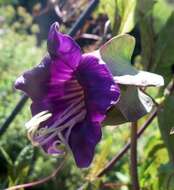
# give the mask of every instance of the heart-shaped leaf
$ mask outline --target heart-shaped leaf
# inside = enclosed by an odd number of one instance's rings
[[[137,87],[140,86],[163,86],[164,82],[163,78],[159,75],[143,71],[139,71],[134,68],[131,64],[131,58],[134,48],[135,44],[135,40],[131,35],[124,34],[113,38],[101,47],[99,51],[100,55],[103,60],[107,65],[114,76],[115,81],[119,84],[121,84],[121,96],[119,101],[116,105],[108,114],[108,118],[105,123],[108,124],[119,124],[130,121],[135,121],[137,120],[149,112],[150,112],[153,106],[153,102],[149,96],[140,91]]]
[[[135,45],[135,38],[127,34],[123,34],[125,35],[120,35],[116,37],[113,38],[102,46],[99,51],[102,59],[107,65],[111,71],[114,76],[120,76],[128,74],[136,75],[138,72],[134,67],[132,67],[130,62],[131,58]]]
[[[113,38],[102,46],[99,51],[100,55],[103,60],[107,65],[114,76],[115,79],[117,83],[125,85],[144,86],[162,86],[164,85],[164,81],[162,76],[152,73],[144,71],[139,71],[131,65],[131,57],[134,49],[135,43],[135,38],[127,34],[123,34]]]

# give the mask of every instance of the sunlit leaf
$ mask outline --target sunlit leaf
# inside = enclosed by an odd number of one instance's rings
[[[97,11],[98,14],[105,13],[107,13],[109,19],[111,23],[111,27],[113,28],[115,23],[116,11],[116,4],[117,6],[116,0],[100,0],[100,1]]]
[[[119,29],[118,33],[121,34],[127,33],[131,31],[134,27],[136,23],[136,12],[137,0],[117,0],[118,6],[118,11],[120,12],[120,16],[121,20]]]
[[[126,175],[120,172],[116,172],[116,175],[119,180],[125,184],[129,183],[129,177]]]
[[[107,64],[113,75],[117,76],[121,76],[126,74],[130,74],[134,75],[138,73],[137,72],[135,68],[131,66],[131,58],[135,45],[135,38],[127,34],[123,34],[125,35],[120,35],[113,38],[102,46],[100,49],[100,53],[102,58]]]

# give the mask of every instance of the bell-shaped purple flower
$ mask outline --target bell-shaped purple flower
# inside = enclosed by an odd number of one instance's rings
[[[51,26],[48,38],[48,55],[45,56],[40,64],[31,70],[26,72],[16,80],[15,87],[25,92],[32,100],[31,110],[33,117],[26,125],[28,129],[28,136],[34,145],[41,146],[48,154],[63,154],[62,144],[74,153],[73,154],[78,167],[88,167],[93,158],[95,147],[101,138],[101,123],[104,119],[108,109],[119,100],[120,92],[119,88],[114,80],[112,75],[107,66],[103,63],[101,59],[92,54],[82,54],[80,48],[70,36],[63,34],[58,31],[58,23],[55,23]]]

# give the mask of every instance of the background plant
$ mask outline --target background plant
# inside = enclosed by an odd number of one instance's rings
[[[168,185],[168,189],[172,190],[174,183],[173,175],[174,163],[174,137],[169,133],[174,124],[174,120],[172,116],[173,111],[174,97],[173,92],[168,96],[165,89],[170,82],[172,86],[174,67],[173,41],[174,27],[174,5],[172,1],[164,0],[101,0],[97,8],[90,19],[88,19],[80,31],[76,36],[78,43],[83,45],[84,51],[94,50],[106,39],[118,34],[130,33],[136,37],[136,46],[132,60],[132,64],[136,67],[160,74],[165,78],[165,84],[164,88],[158,89],[149,88],[145,90],[158,102],[164,101],[158,112],[157,117],[148,127],[138,142],[138,168],[140,185],[143,190],[166,190]],[[22,7],[22,1],[0,1],[0,71],[0,125],[4,122],[20,98],[20,94],[15,91],[13,87],[13,82],[20,73],[38,63],[45,50],[45,43],[38,47],[35,33],[39,32],[39,27],[28,7]],[[125,124],[120,126],[107,126],[103,128],[104,133],[102,141],[98,147],[94,162],[88,170],[82,171],[77,169],[72,159],[69,158],[64,168],[54,180],[32,189],[57,189],[59,186],[62,189],[74,190],[84,184],[83,189],[118,189],[123,190],[130,189],[131,181],[129,175],[129,154],[127,154],[118,161],[110,171],[100,178],[96,178],[97,174],[106,164],[124,145],[129,139],[130,134],[129,129],[129,124]],[[26,132],[24,126],[25,122],[30,118],[29,106],[30,102],[28,102],[23,109],[0,139],[0,189],[14,185],[38,179],[48,175],[58,166],[61,160],[53,157],[48,156],[39,150],[32,147],[26,137]],[[70,19],[62,25],[62,30],[66,31],[74,23]],[[110,21],[110,26],[105,34],[103,29],[108,18]],[[138,123],[139,126],[146,121],[148,116],[144,116]],[[83,37],[83,33],[93,34],[90,38]],[[65,11],[71,9],[67,6],[63,7]],[[98,39],[93,39],[98,35]],[[88,2],[84,0],[84,4]]]

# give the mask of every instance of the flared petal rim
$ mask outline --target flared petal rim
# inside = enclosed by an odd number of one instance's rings
[[[87,119],[82,122],[77,124],[72,130],[69,141],[70,146],[75,159],[76,163],[78,167],[83,168],[88,167],[91,163],[93,159],[96,145],[100,140],[102,135],[101,130],[101,126],[96,122],[91,122],[91,121]]]
[[[42,147],[48,154],[62,154],[65,152],[59,147],[62,143],[66,146],[71,149],[78,167],[88,167],[93,158],[96,145],[101,140],[101,123],[104,119],[107,111],[110,107],[118,102],[120,95],[120,90],[113,78],[109,70],[105,64],[101,64],[102,60],[94,56],[96,55],[82,55],[79,47],[70,36],[63,34],[58,31],[58,24],[56,22],[51,26],[48,38],[48,53],[39,65],[26,72],[16,80],[15,87],[25,92],[32,100],[31,110],[33,116],[40,117],[29,130],[29,136],[33,143]]]
[[[68,35],[59,32],[59,24],[56,22],[51,25],[50,30],[48,36],[47,45],[48,51],[51,57],[54,58],[58,58],[63,60],[68,66],[74,70],[76,69],[80,62],[81,58],[81,50],[78,44]]]

